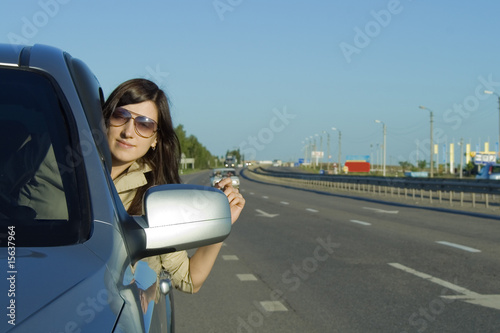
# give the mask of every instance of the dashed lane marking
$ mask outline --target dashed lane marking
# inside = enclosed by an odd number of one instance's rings
[[[222,259],[226,261],[232,261],[239,260],[239,258],[235,255],[222,255]]]
[[[254,210],[259,214],[257,216],[267,217],[272,218],[277,216],[280,214],[273,214],[265,212],[259,209]]]
[[[260,304],[265,310],[269,312],[288,311],[288,310],[281,302],[277,301],[261,301]]]
[[[458,244],[453,243],[444,241],[437,241],[436,243],[460,249],[466,251],[474,253],[482,252],[480,250],[473,248],[465,246]]]
[[[240,281],[257,281],[257,277],[255,275],[251,274],[236,274],[236,275]]]
[[[367,222],[356,220],[350,220],[350,222],[351,222],[367,226],[371,225],[372,224]]]
[[[488,294],[484,295],[472,291],[444,280],[437,278],[425,273],[420,272],[408,267],[402,265],[398,263],[389,263],[389,265],[393,267],[404,271],[411,274],[429,281],[442,286],[446,288],[462,295],[441,295],[442,298],[453,300],[460,300],[468,303],[490,308],[500,310],[500,295],[496,294]]]

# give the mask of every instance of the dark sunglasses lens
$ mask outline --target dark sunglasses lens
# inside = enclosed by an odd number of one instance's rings
[[[110,118],[110,124],[112,125],[119,126],[124,124],[131,118],[131,114],[126,110],[124,109],[118,108],[116,109],[115,109]]]
[[[142,136],[149,137],[153,135],[156,131],[157,129],[157,125],[155,121],[149,118],[141,116],[135,118],[135,125],[137,130]]]

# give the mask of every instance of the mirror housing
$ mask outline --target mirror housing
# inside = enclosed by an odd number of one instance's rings
[[[143,198],[144,216],[135,218],[141,230],[136,230],[135,234],[142,237],[133,237],[136,251],[134,258],[139,259],[150,256],[183,250],[191,249],[216,243],[223,241],[229,234],[231,230],[231,214],[228,199],[223,192],[215,188],[197,185],[179,184],[168,184],[155,186],[147,190]]]

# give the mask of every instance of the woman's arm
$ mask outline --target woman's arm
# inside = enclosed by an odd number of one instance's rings
[[[200,247],[190,259],[190,272],[193,285],[193,292],[198,292],[207,278],[214,264],[223,243],[218,243],[202,247]],[[245,200],[238,190],[231,186],[231,178],[225,178],[215,186],[224,191],[229,201],[231,212],[231,219],[233,224],[238,218],[245,204]]]

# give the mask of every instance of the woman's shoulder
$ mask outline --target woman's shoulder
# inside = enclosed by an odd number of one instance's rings
[[[129,168],[126,173],[128,173],[126,174],[138,172],[139,173],[146,173],[152,171],[152,168],[147,162],[135,161]]]
[[[114,179],[114,183],[119,193],[133,189],[135,189],[148,183],[145,174],[153,169],[146,163],[142,163],[135,161],[128,169],[128,170],[116,178]]]

